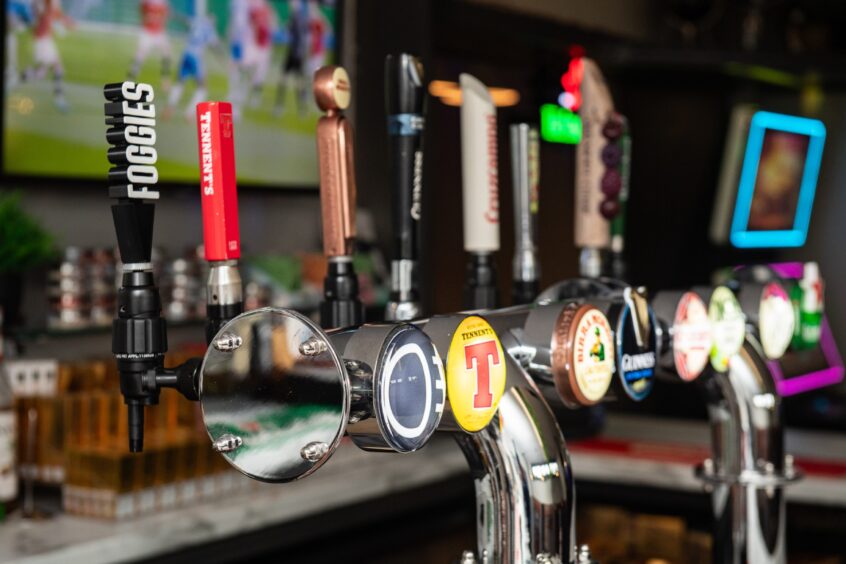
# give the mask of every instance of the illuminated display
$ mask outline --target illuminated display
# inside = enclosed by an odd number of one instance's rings
[[[747,248],[776,247],[801,247],[806,239],[826,133],[825,125],[818,120],[760,111],[755,113],[751,121],[732,222],[730,239],[733,246]]]
[[[541,135],[542,139],[549,142],[571,144],[578,144],[582,136],[582,122],[580,117],[569,110],[554,104],[543,104],[540,109]]]

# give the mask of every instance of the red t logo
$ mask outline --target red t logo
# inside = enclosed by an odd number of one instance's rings
[[[474,408],[492,408],[493,398],[490,387],[490,367],[500,365],[500,360],[497,345],[494,340],[489,340],[481,343],[465,346],[465,353],[466,369],[471,369],[475,366],[477,381],[476,393],[474,396]]]

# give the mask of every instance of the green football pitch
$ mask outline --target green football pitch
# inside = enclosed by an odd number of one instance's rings
[[[70,108],[64,113],[54,104],[52,77],[20,83],[5,94],[4,167],[7,173],[25,175],[30,174],[63,177],[105,177],[109,167],[107,162],[102,87],[106,83],[125,80],[136,50],[137,36],[100,27],[80,25],[55,39],[65,70],[65,97]],[[310,99],[305,116],[297,110],[296,94],[289,88],[286,93],[284,114],[274,116],[273,107],[284,48],[276,48],[271,69],[257,104],[246,107],[235,127],[237,170],[241,183],[304,186],[317,184],[317,163],[314,132],[318,114]],[[160,76],[161,60],[156,54],[146,60],[138,80],[151,83],[156,87],[158,168],[161,180],[191,182],[198,180],[196,127],[193,115],[186,117],[185,110],[196,86],[191,79],[187,82],[179,107],[170,120],[161,119],[168,100]],[[228,48],[223,44],[207,49],[206,64],[209,100],[225,100],[228,92]],[[17,34],[19,47],[18,68],[22,71],[32,63],[32,40],[29,31]],[[182,38],[171,36],[174,79],[182,50]]]

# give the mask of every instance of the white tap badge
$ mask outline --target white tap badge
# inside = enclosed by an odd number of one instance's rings
[[[602,130],[608,118],[614,110],[613,100],[600,70],[594,61],[584,57],[583,62],[584,75],[581,85],[582,102],[580,111],[583,127],[582,138],[576,149],[575,211],[575,243],[577,247],[608,248],[610,244],[610,233],[609,222],[600,214],[600,207],[603,197],[600,184],[605,168],[601,158],[602,149],[606,143]]]
[[[464,239],[465,250],[469,252],[490,252],[499,250],[500,245],[499,232],[499,209],[496,110],[486,86],[470,74],[460,74],[460,82],[462,95],[461,112],[461,125]]]
[[[762,346],[766,356],[770,359],[779,359],[785,354],[792,340],[795,324],[795,316],[792,305],[786,292],[779,283],[771,283],[766,285],[762,293],[759,308],[759,330]]]

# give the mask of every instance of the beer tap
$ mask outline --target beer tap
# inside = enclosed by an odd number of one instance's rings
[[[694,292],[667,291],[659,293],[653,301],[675,359],[675,371],[683,380],[692,381],[705,371],[699,379],[707,403],[712,437],[712,455],[696,468],[697,476],[711,488],[715,529],[714,562],[786,562],[785,534],[786,512],[784,488],[801,477],[790,456],[785,454],[781,401],[767,359],[773,354],[782,355],[789,344],[793,324],[784,314],[793,315],[787,296],[781,287],[750,272],[738,272],[731,284],[737,292],[726,286],[696,288]],[[712,336],[708,337],[702,319],[707,299],[707,320]],[[709,355],[703,355],[703,349],[710,340]],[[773,323],[781,325],[779,329],[771,327]]]
[[[420,317],[420,285],[418,268],[420,257],[420,224],[422,208],[423,132],[425,125],[424,117],[425,93],[423,82],[423,66],[420,60],[412,55],[403,53],[398,55],[388,55],[385,64],[386,105],[388,122],[390,177],[393,190],[394,216],[394,257],[391,263],[391,294],[386,309],[386,320],[408,320]]]
[[[209,275],[207,283],[207,314],[206,337],[208,344],[225,323],[243,312],[243,300],[242,283],[238,266],[241,251],[240,244],[235,164],[232,106],[227,102],[204,102],[197,105],[196,113],[197,119],[205,257],[209,264]]]
[[[364,308],[358,297],[358,282],[352,261],[355,239],[355,219],[356,189],[354,165],[352,129],[342,111],[349,106],[351,93],[349,78],[344,68],[337,66],[324,66],[315,73],[313,86],[316,104],[326,114],[319,119],[317,127],[317,143],[319,164],[324,253],[328,260],[328,270],[324,285],[324,299],[321,305],[321,324],[325,327],[345,327],[361,324],[364,320]]]
[[[448,402],[439,430],[453,433],[467,460],[475,483],[477,504],[477,552],[464,552],[462,561],[499,564],[511,562],[573,562],[575,553],[575,505],[572,472],[565,442],[553,414],[536,385],[508,351],[487,316],[460,313],[419,320],[415,322],[431,339],[438,350],[444,351]]]
[[[108,149],[108,160],[113,165],[108,174],[110,197],[115,199],[112,212],[123,267],[122,280],[117,299],[117,316],[113,323],[112,350],[116,359],[120,376],[120,388],[128,409],[129,450],[138,453],[143,449],[145,406],[157,404],[162,387],[176,388],[188,398],[196,400],[199,359],[193,359],[180,366],[168,369],[163,366],[167,345],[167,325],[161,314],[161,300],[153,275],[151,259],[155,202],[161,196],[155,188],[158,181],[155,120],[154,90],[149,84],[127,81],[105,85],[104,90]]]
[[[512,296],[514,304],[531,303],[538,294],[540,273],[536,242],[537,237],[538,189],[540,168],[539,163],[539,140],[537,130],[525,123],[510,126],[512,170],[514,194],[515,226],[515,247],[513,263],[513,285]]]
[[[469,256],[465,294],[465,307],[472,309],[488,309],[496,307],[499,301],[494,260],[494,253],[499,250],[499,209],[496,110],[487,87],[472,75],[461,73],[460,78],[461,93],[461,125],[464,247]]]

